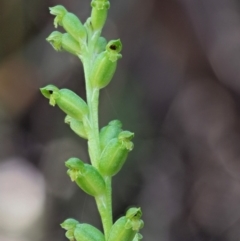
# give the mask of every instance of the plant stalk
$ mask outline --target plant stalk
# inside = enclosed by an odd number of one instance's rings
[[[85,78],[86,86],[87,102],[89,109],[89,119],[90,125],[88,146],[91,162],[94,167],[98,169],[98,164],[101,152],[100,146],[99,135],[98,109],[99,97],[99,89],[93,89],[90,82],[91,65],[92,63],[91,56],[90,52],[87,59],[86,57],[83,62]],[[105,236],[106,241],[113,223],[112,218],[112,196],[111,177],[105,177],[106,187],[106,192],[103,196],[95,198],[98,210],[101,218]]]

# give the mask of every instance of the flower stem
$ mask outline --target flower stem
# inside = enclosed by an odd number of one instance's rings
[[[84,64],[85,79],[86,83],[87,102],[89,109],[89,117],[90,127],[88,135],[89,135],[88,146],[91,162],[93,166],[97,168],[98,166],[98,162],[100,155],[99,133],[98,116],[98,110],[99,94],[99,90],[97,89],[92,89],[89,77],[90,73],[90,63],[91,63],[90,59],[85,59]]]
[[[85,56],[83,63],[85,78],[86,86],[87,102],[89,109],[89,118],[90,126],[88,136],[88,148],[91,162],[94,167],[98,169],[98,164],[101,152],[99,137],[98,111],[99,95],[99,89],[92,88],[90,81],[91,68],[92,62],[92,54],[90,50],[88,54],[89,55]],[[112,196],[111,177],[105,177],[106,187],[106,192],[101,196],[95,198],[98,210],[100,214],[106,240],[109,234],[110,230],[112,226]]]
[[[110,230],[112,226],[112,205],[108,203],[108,195],[103,195],[105,196],[97,197],[95,198],[97,206],[98,209],[100,214],[103,226],[105,238],[107,241],[108,235],[109,237]]]

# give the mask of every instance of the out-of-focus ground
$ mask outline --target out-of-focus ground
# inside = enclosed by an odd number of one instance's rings
[[[134,205],[142,207],[145,224],[142,233],[146,241],[240,241],[240,235],[240,25],[240,1],[234,0],[111,0],[111,6],[108,20],[103,32],[109,41],[120,37],[123,43],[123,57],[119,62],[118,69],[112,83],[101,92],[100,116],[101,126],[106,125],[111,119],[121,119],[125,129],[135,132],[135,147],[123,169],[113,180],[114,219],[122,215],[128,207]],[[48,7],[61,3],[77,15],[84,22],[90,13],[90,0],[1,0],[0,5],[0,199],[0,241],[65,241],[64,232],[59,225],[65,218],[72,217],[82,222],[89,222],[100,228],[99,219],[93,199],[86,195],[67,177],[64,161],[73,155],[87,161],[86,142],[75,136],[63,121],[64,115],[59,109],[50,107],[47,100],[40,95],[39,88],[49,83],[72,89],[85,98],[84,82],[82,67],[78,59],[66,53],[56,53],[44,39],[53,31],[53,18],[48,12]]]

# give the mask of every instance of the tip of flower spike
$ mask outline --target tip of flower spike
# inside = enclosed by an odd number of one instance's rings
[[[109,9],[110,7],[110,2],[107,0],[93,0],[91,3],[91,7],[95,8],[94,7],[98,10],[100,10]]]

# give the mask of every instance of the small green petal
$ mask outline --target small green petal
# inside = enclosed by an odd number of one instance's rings
[[[64,16],[67,12],[66,8],[61,5],[58,5],[56,6],[48,8],[50,9],[50,14],[54,15],[56,16],[54,20],[54,25],[56,29],[58,27],[58,25],[62,26],[62,20]]]
[[[75,228],[78,223],[79,225],[79,222],[77,220],[70,218],[68,219],[67,219],[62,223],[60,225],[63,229],[68,230],[74,229]]]
[[[61,51],[62,49],[62,38],[63,34],[57,31],[55,31],[51,33],[46,39],[52,46],[56,51]]]

